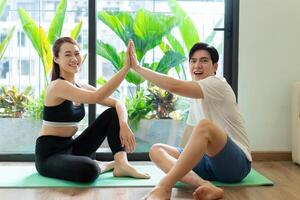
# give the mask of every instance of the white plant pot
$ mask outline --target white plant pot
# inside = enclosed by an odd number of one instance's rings
[[[185,125],[185,121],[174,120],[170,119],[154,119],[150,120],[142,119],[140,122],[139,128],[138,129],[135,133],[136,137],[137,138],[145,142],[150,145],[154,144],[155,143],[163,143],[168,144],[174,146],[178,146],[182,134],[184,130]]]
[[[35,145],[35,141],[37,137],[42,125],[42,121],[28,118],[0,118],[0,153],[33,153],[34,151]]]

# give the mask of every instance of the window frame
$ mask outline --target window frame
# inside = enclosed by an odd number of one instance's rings
[[[224,0],[225,6],[224,36],[224,69],[223,73],[228,82],[237,96],[238,86],[238,56],[239,22],[239,0]],[[96,57],[97,59],[96,50],[96,27],[97,23],[96,8],[96,0],[88,0],[88,11],[89,15],[88,20],[88,40],[89,44],[88,51],[89,51],[88,56],[89,56],[88,63],[88,74],[89,84],[96,86],[96,68],[90,66],[96,66]],[[0,161],[14,161],[31,162],[35,160],[34,154],[23,154],[18,153],[16,154],[0,154]],[[150,160],[148,152],[143,152],[139,153],[128,154],[128,160],[133,161],[146,161]],[[88,112],[89,124],[95,120],[96,116],[96,105],[88,105]],[[106,161],[114,159],[112,153],[108,153],[96,152],[96,159],[100,159]]]

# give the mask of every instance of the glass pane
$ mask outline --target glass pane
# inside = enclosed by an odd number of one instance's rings
[[[44,65],[28,34],[24,29],[19,12],[21,7],[33,21],[37,27],[42,27],[46,34],[45,40],[49,42],[48,38],[49,28],[55,14],[56,9],[60,2],[59,0],[14,0],[7,3],[5,10],[0,18],[1,42],[5,42],[4,38],[8,35],[11,28],[16,27],[0,61],[0,85],[3,86],[0,93],[0,154],[15,153],[34,153],[35,140],[41,127],[41,114],[43,103],[43,92],[50,80],[51,68],[46,71],[46,76],[44,70]],[[57,24],[63,23],[62,31],[60,36],[70,36],[71,31],[82,19],[83,23],[79,36],[77,40],[82,48],[83,55],[87,53],[88,44],[87,43],[88,23],[87,0],[83,1],[77,1],[68,1],[64,22],[60,21]],[[86,60],[79,76],[80,80],[87,82],[88,66]],[[10,92],[15,97],[20,95],[23,97],[13,101],[6,91]],[[85,127],[88,119],[82,120],[81,129]],[[51,48],[52,44],[50,42],[50,48],[46,49],[51,52]],[[41,38],[41,34],[37,34],[36,38]],[[22,94],[28,87],[28,93]],[[30,27],[28,33],[34,30]]]
[[[134,40],[136,47],[138,58],[141,64],[154,70],[159,71],[180,79],[189,80],[190,78],[188,67],[188,56],[189,48],[196,42],[206,42],[214,46],[218,49],[220,56],[219,67],[217,73],[218,76],[223,76],[223,43],[224,39],[223,32],[214,32],[213,27],[222,28],[224,25],[224,0],[181,0],[175,1],[175,9],[171,6],[170,1],[140,0],[120,1],[122,0],[97,0],[97,78],[103,80],[108,80],[117,71],[122,67],[123,59],[122,54],[126,49],[126,45],[129,38]],[[130,73],[114,95],[126,104],[129,114],[129,118],[130,124],[136,136],[137,142],[137,147],[136,152],[147,152],[153,143],[161,142],[176,146],[178,146],[180,142],[184,127],[189,105],[188,99],[173,95],[161,90],[136,76]],[[97,106],[97,115],[101,114],[106,108],[102,106]],[[99,151],[110,151],[106,143]],[[163,63],[170,63],[172,60],[172,66]],[[183,23],[183,19],[187,19]]]

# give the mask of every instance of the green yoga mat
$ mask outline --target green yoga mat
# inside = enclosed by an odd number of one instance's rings
[[[15,188],[22,187],[22,188],[31,187],[83,187],[81,188],[88,187],[151,187],[155,186],[164,175],[162,171],[156,167],[152,165],[136,165],[135,167],[140,170],[148,173],[151,175],[151,179],[137,179],[126,177],[113,177],[112,172],[108,172],[100,175],[97,180],[92,183],[79,183],[44,177],[38,174],[34,166],[0,166],[0,187],[11,187]],[[273,185],[272,181],[271,181],[253,169],[252,169],[251,173],[240,183],[228,184],[218,182],[214,182],[215,185],[220,186],[248,186],[269,185]],[[175,187],[183,187],[186,185],[182,183],[177,183]]]

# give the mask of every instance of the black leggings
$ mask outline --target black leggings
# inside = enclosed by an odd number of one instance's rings
[[[44,176],[62,179],[79,182],[90,182],[95,180],[100,175],[100,168],[96,161],[91,158],[107,136],[109,146],[114,154],[121,151],[125,151],[120,142],[119,134],[120,130],[118,117],[115,108],[110,108],[105,111],[88,127],[75,139],[68,137],[50,136],[50,135],[38,137],[36,141],[35,157],[35,165],[38,172]]]

